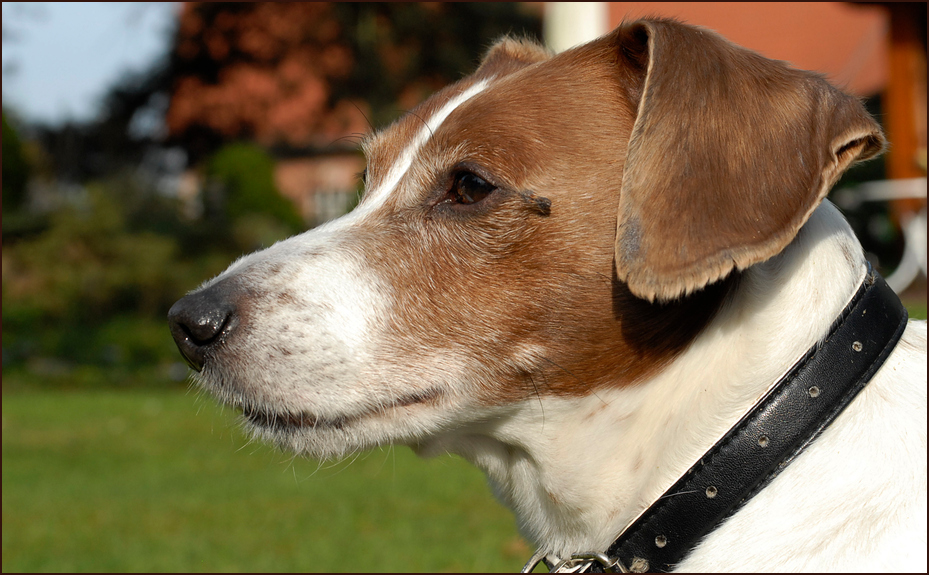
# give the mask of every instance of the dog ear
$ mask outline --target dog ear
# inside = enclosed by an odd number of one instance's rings
[[[512,37],[503,37],[494,44],[487,52],[475,73],[475,77],[501,76],[509,74],[528,65],[547,60],[551,58],[551,54],[547,49],[535,42],[528,39],[520,39]]]
[[[619,67],[618,78],[637,113],[628,145],[619,202],[615,255],[616,274],[636,296],[662,302],[686,295],[739,270],[768,259],[786,247],[840,175],[854,161],[870,158],[883,150],[884,140],[879,127],[857,100],[833,88],[818,75],[794,69],[734,45],[710,31],[660,19],[624,24],[613,33]]]

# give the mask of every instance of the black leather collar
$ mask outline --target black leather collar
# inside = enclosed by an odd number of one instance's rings
[[[855,296],[834,323],[829,334],[822,343],[813,347],[754,407],[675,484],[618,537],[606,555],[633,572],[666,572],[672,569],[709,533],[775,477],[841,413],[865,386],[885,361],[902,335],[907,322],[907,313],[897,296],[880,275],[869,268],[867,276]]]
[[[772,389],[715,445],[679,480],[618,537],[605,554],[591,554],[570,563],[592,572],[602,572],[603,568],[636,572],[669,572],[710,532],[773,479],[841,413],[867,384],[887,358],[902,335],[907,322],[907,313],[897,296],[880,275],[869,267],[867,276],[856,294],[834,323],[824,341],[810,349]]]

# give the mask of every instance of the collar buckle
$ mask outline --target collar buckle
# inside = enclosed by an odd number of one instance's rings
[[[612,559],[603,553],[593,552],[574,554],[564,560],[555,556],[546,554],[540,550],[530,559],[522,569],[520,573],[530,573],[543,561],[552,573],[589,573],[593,572],[614,573],[627,573],[631,572],[617,559]]]

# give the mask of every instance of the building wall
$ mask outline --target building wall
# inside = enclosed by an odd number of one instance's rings
[[[669,17],[715,30],[733,42],[759,52],[767,57],[790,62],[794,67],[822,72],[834,84],[860,96],[870,96],[882,91],[887,81],[889,13],[881,6],[833,2],[565,2],[548,4],[546,15],[546,41],[556,52],[591,39],[614,28],[624,21],[647,17]]]
[[[365,159],[359,154],[341,154],[278,160],[275,170],[275,183],[282,194],[293,201],[304,218],[310,225],[317,225],[344,214],[353,202],[360,188],[359,175],[365,167]]]

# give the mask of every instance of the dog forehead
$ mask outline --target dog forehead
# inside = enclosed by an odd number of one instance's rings
[[[378,205],[383,204],[399,185],[426,144],[449,116],[463,104],[486,89],[491,84],[492,78],[469,78],[444,89],[415,108],[384,130],[378,133],[365,143],[364,149],[368,162],[367,173],[369,186],[366,191],[364,203]]]
[[[573,168],[584,168],[576,164],[595,163],[602,160],[603,147],[593,143],[615,138],[616,133],[631,129],[631,112],[618,114],[619,108],[628,108],[621,99],[609,67],[610,58],[599,58],[597,44],[495,75],[492,68],[467,78],[440,91],[390,126],[370,138],[364,147],[368,162],[368,188],[363,202],[381,205],[394,198],[401,201],[416,193],[420,186],[404,184],[408,182],[422,183],[439,171],[446,170],[461,162],[477,163],[514,184],[520,183],[528,173],[550,172],[565,161],[556,158],[560,150],[571,149]],[[589,146],[591,154],[583,153]]]

